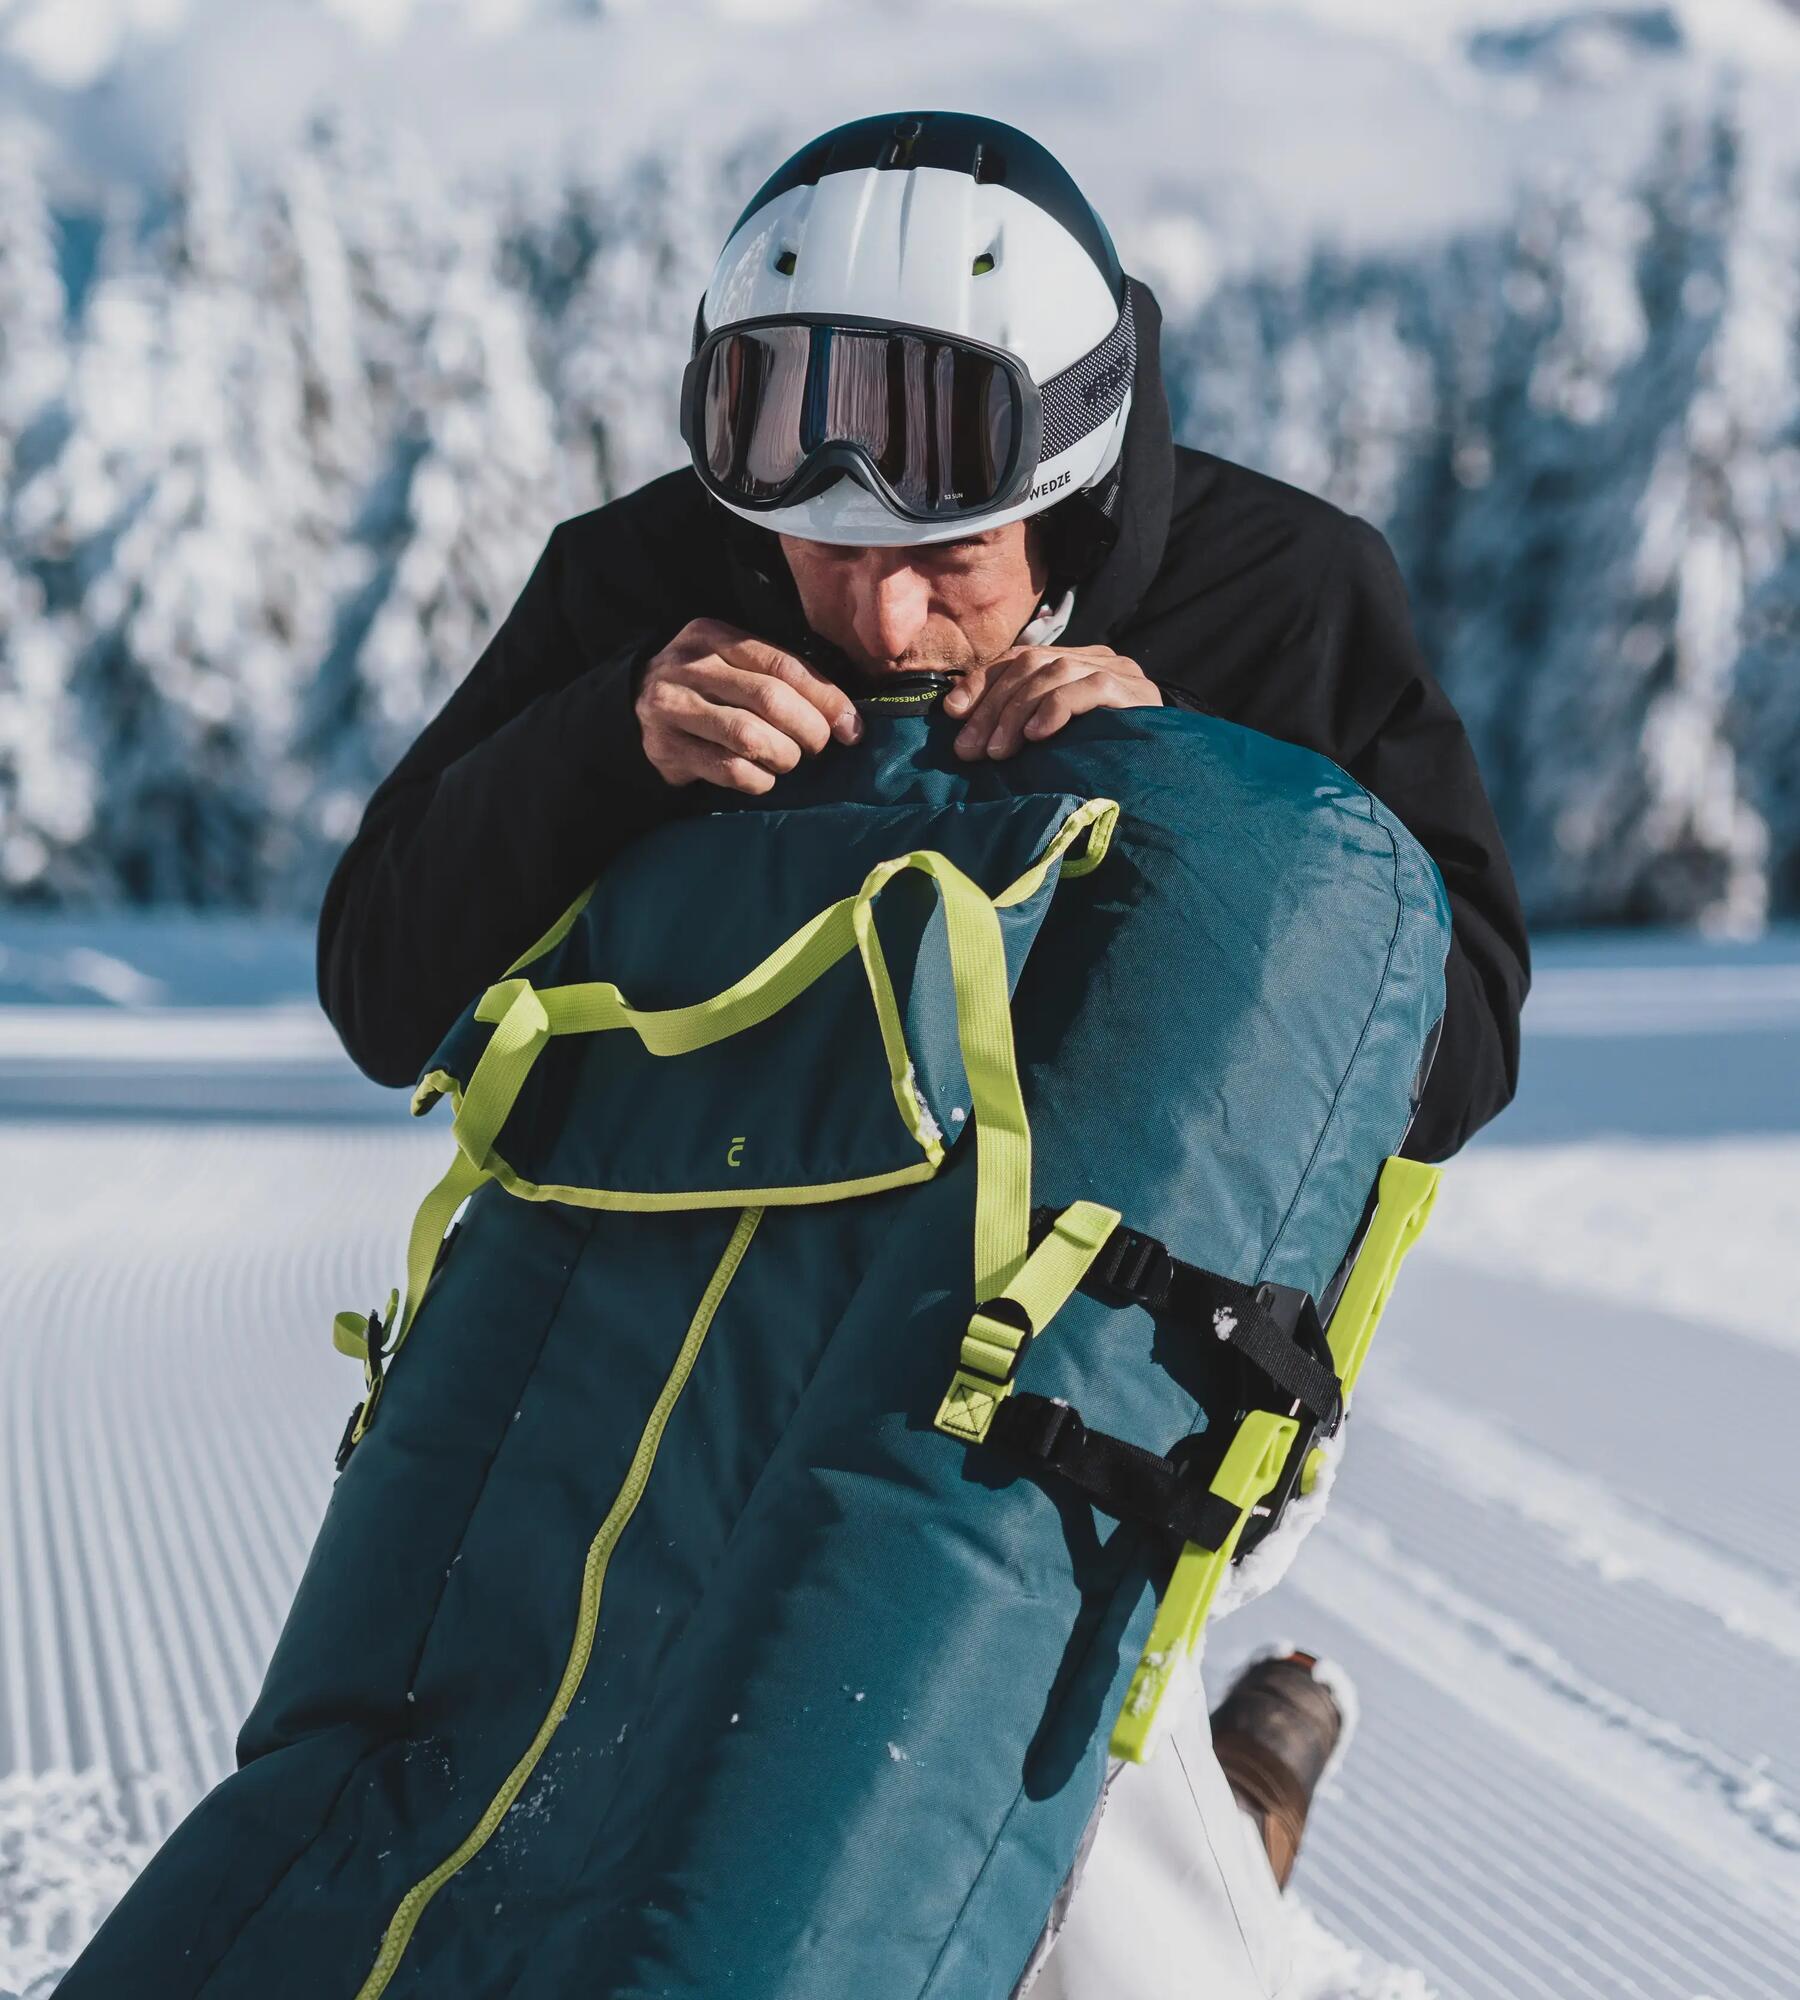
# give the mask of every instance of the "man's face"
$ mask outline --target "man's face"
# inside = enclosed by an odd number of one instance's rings
[[[956,672],[990,663],[1007,651],[1040,602],[1048,574],[1035,521],[1017,521],[958,540],[914,548],[878,548],[827,544],[782,534],[779,538],[811,629],[836,646],[856,665],[875,678],[906,671]]]

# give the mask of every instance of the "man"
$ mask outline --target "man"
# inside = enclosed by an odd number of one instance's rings
[[[1416,1158],[1444,1159],[1511,1098],[1528,970],[1525,931],[1510,871],[1462,726],[1420,657],[1393,557],[1375,528],[1283,483],[1174,442],[1158,364],[1156,300],[1122,272],[1106,229],[1055,159],[1019,131],[976,117],[923,113],[856,121],[807,146],[764,184],[729,237],[702,302],[681,407],[694,464],[556,530],[516,606],[466,680],[376,793],[326,895],[319,938],[320,996],[354,1059],[381,1082],[411,1083],[449,1024],[633,837],[733,790],[760,794],[860,730],[856,703],[902,672],[949,675],[958,756],[1003,759],[1092,708],[1186,704],[1327,753],[1393,810],[1439,863],[1455,920],[1442,1039],[1406,1145]],[[1041,1993],[1129,1995],[1186,1975],[1216,2000],[1277,1993],[1286,1977],[1279,1901],[1316,1781],[1341,1746],[1342,1703],[1299,1653],[1254,1665],[1213,1717],[1123,1784],[1091,1832],[1082,1882],[1163,1885],[1155,1916],[1123,1922],[1101,1889],[1070,1896],[1029,1973]]]

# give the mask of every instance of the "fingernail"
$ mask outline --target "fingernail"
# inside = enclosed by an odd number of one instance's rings
[[[846,743],[857,741],[862,733],[862,721],[858,714],[853,712],[839,717],[834,727],[839,740]]]
[[[1042,717],[1034,716],[1024,724],[1024,733],[1028,736],[1035,738],[1045,733],[1046,723]]]
[[[958,751],[965,754],[972,753],[977,745],[977,733],[971,726],[959,732],[955,740],[955,746]]]
[[[946,711],[953,714],[961,713],[967,705],[967,694],[962,688],[953,688],[944,696],[943,705]]]

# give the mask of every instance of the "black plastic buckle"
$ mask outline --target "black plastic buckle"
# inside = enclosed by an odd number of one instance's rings
[[[384,1376],[383,1349],[387,1330],[378,1311],[372,1310],[367,1317],[367,1367],[369,1383],[368,1395],[355,1405],[346,1424],[335,1455],[335,1468],[341,1474],[352,1455],[357,1441],[354,1435],[358,1421],[380,1392]]]
[[[382,1320],[378,1310],[372,1310],[367,1317],[367,1367],[370,1377],[370,1392],[372,1396],[379,1391],[384,1374],[383,1351],[388,1329]]]
[[[1310,1294],[1303,1289],[1264,1282],[1255,1289],[1255,1301],[1274,1318],[1298,1348],[1331,1375],[1332,1393],[1329,1410],[1315,1414],[1314,1429],[1318,1435],[1334,1436],[1344,1417],[1343,1386],[1336,1373],[1336,1364],[1318,1307]],[[1304,1405],[1292,1414],[1306,1414]]]
[[[1288,1410],[1300,1428],[1274,1485],[1250,1511],[1240,1533],[1233,1560],[1240,1563],[1278,1526],[1297,1491],[1306,1463],[1322,1436],[1334,1435],[1343,1416],[1342,1389],[1340,1384],[1330,1413],[1323,1419],[1298,1402]],[[1305,1290],[1263,1282],[1253,1293],[1257,1304],[1270,1314],[1300,1349],[1336,1372],[1314,1301]],[[1279,1408],[1278,1391],[1262,1407]]]
[[[1014,1379],[1035,1337],[1028,1313],[1020,1302],[1002,1295],[997,1295],[978,1304],[975,1310],[978,1315],[987,1317],[1018,1332],[1020,1337],[1004,1375],[998,1379],[1009,1382]]]
[[[1009,1457],[1042,1465],[1052,1465],[1065,1443],[1078,1447],[1087,1434],[1078,1412],[1065,1400],[1022,1391],[999,1405],[989,1430],[989,1440],[1002,1448]]]
[[[1146,1527],[1178,1548],[1188,1540],[1213,1549],[1237,1526],[1240,1510],[1209,1488],[1220,1450],[1212,1438],[1183,1439],[1165,1456],[1089,1427],[1066,1401],[1018,1391],[995,1411],[987,1438],[1002,1454],[1035,1473],[1054,1475],[1102,1512]]]
[[[1083,1289],[1091,1287],[1107,1304],[1117,1307],[1136,1305],[1155,1311],[1166,1300],[1174,1275],[1175,1262],[1163,1242],[1122,1223],[1115,1228],[1087,1272]]]
[[[355,1448],[355,1429],[365,1407],[364,1402],[359,1400],[353,1408],[347,1421],[335,1454],[335,1468],[340,1473],[344,1470]]]

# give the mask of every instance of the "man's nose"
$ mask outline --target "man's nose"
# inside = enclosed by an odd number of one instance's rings
[[[930,608],[930,581],[911,565],[875,562],[856,576],[853,621],[857,641],[872,660],[889,660],[902,657],[926,624]]]

